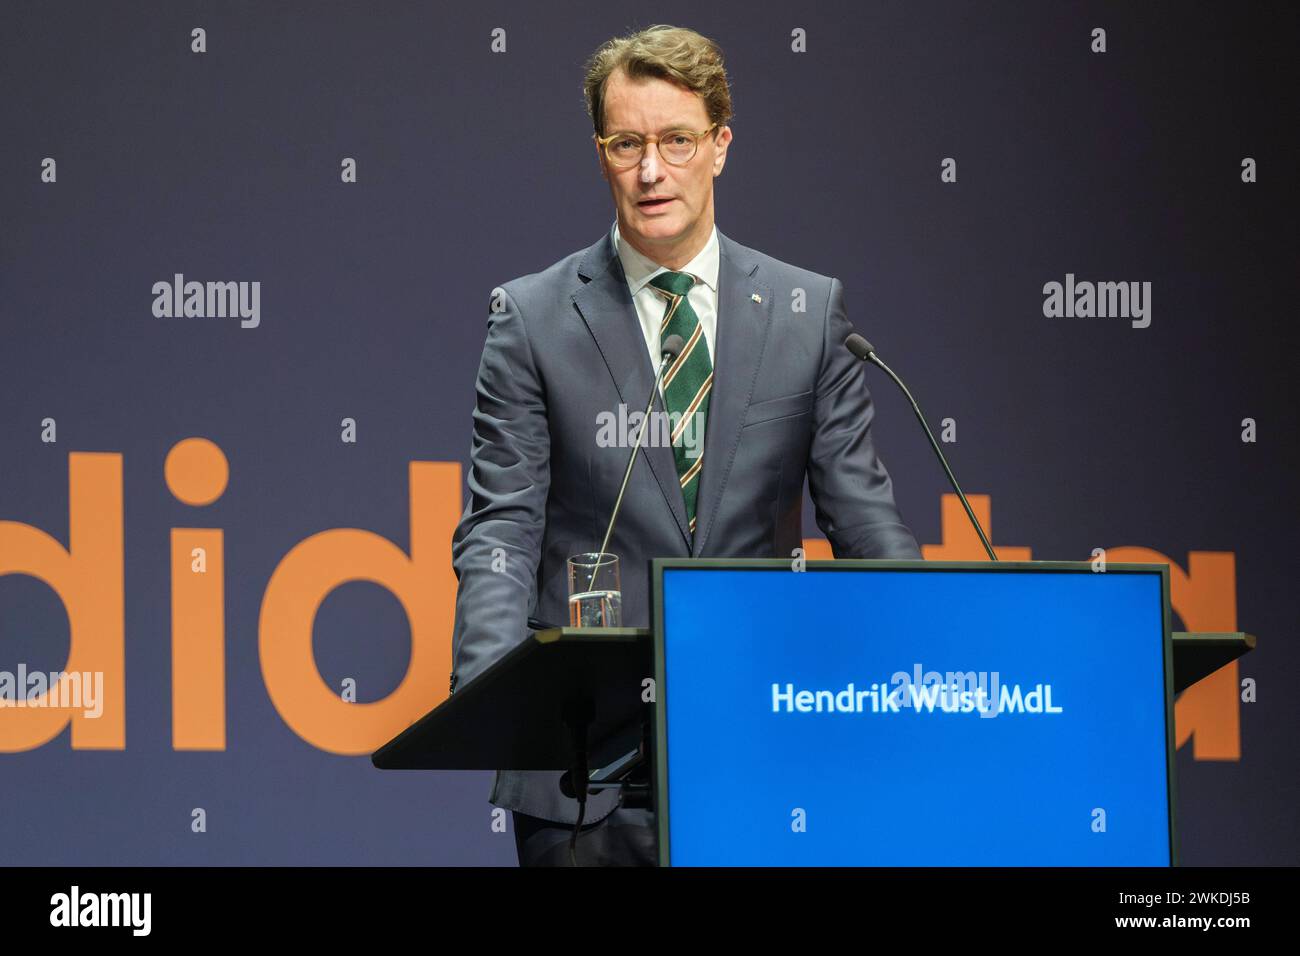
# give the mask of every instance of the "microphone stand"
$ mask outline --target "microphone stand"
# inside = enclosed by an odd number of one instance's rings
[[[933,434],[918,404],[904,383],[878,356],[869,342],[861,336],[855,333],[846,340],[845,345],[859,359],[873,363],[880,368],[896,383],[911,404],[937,456],[971,523],[975,529],[990,560],[995,562],[999,560],[982,527],[973,512]]]
[[[576,843],[585,815],[585,806],[590,782],[586,764],[586,722],[592,718],[589,710],[565,715],[575,742],[576,765],[565,775],[573,792],[569,794],[562,777],[561,789],[578,801],[578,814],[568,845],[570,865],[577,866]],[[684,343],[680,336],[674,334],[662,343],[661,360],[638,433],[598,555],[605,555],[636,459],[641,448],[660,384],[667,370],[683,349]],[[627,767],[635,765],[636,761],[629,759]]]
[[[662,353],[661,361],[639,431],[622,482],[599,553],[604,554],[609,542],[637,456],[641,448],[646,428],[651,416],[655,398],[658,394],[661,381],[668,368],[680,352],[680,348],[673,350],[665,348]],[[674,344],[667,341],[666,345]]]

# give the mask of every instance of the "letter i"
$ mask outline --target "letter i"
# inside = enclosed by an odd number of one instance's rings
[[[179,750],[225,750],[224,598],[224,550],[222,529],[172,528],[171,541],[173,749]],[[206,506],[219,499],[227,487],[229,468],[225,455],[215,443],[195,436],[178,442],[167,455],[164,469],[167,486],[176,499],[190,506]]]

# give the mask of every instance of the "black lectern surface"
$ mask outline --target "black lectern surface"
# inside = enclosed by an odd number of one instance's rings
[[[590,722],[587,726],[588,766],[599,769],[640,746],[643,682],[653,678],[653,643],[646,628],[554,628],[537,632],[371,756],[373,765],[381,769],[566,770],[575,764],[573,736],[563,717],[566,709],[589,708]]]
[[[1244,655],[1256,646],[1256,635],[1240,632],[1175,632],[1171,634],[1174,654],[1174,692],[1181,692],[1228,663]]]

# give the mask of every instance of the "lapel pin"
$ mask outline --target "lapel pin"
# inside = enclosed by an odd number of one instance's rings
[[[752,293],[751,298],[753,302],[761,304],[762,302],[762,297],[757,293]]]

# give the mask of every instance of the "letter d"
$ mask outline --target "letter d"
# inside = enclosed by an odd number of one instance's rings
[[[459,518],[461,495],[460,463],[412,461],[409,466],[410,558],[388,539],[362,529],[334,529],[314,534],[298,544],[283,558],[268,582],[259,620],[259,646],[262,671],[271,700],[288,726],[309,744],[328,752],[357,755],[371,752],[448,696],[446,675],[451,665],[451,638],[456,583],[448,545]],[[404,607],[410,626],[410,657],[408,669],[398,687],[384,700],[366,703],[347,702],[321,679],[313,653],[313,621],[322,602],[336,587],[351,581],[368,581],[387,588]]]
[[[0,752],[19,752],[38,748],[60,734],[71,723],[71,748],[117,750],[125,749],[124,694],[124,620],[122,455],[115,453],[75,453],[69,453],[69,545],[66,550],[46,532],[19,522],[0,521],[0,575],[21,574],[36,578],[52,588],[63,603],[69,622],[69,653],[66,663],[51,670],[103,673],[103,716],[88,719],[80,709],[42,706],[0,709]]]

